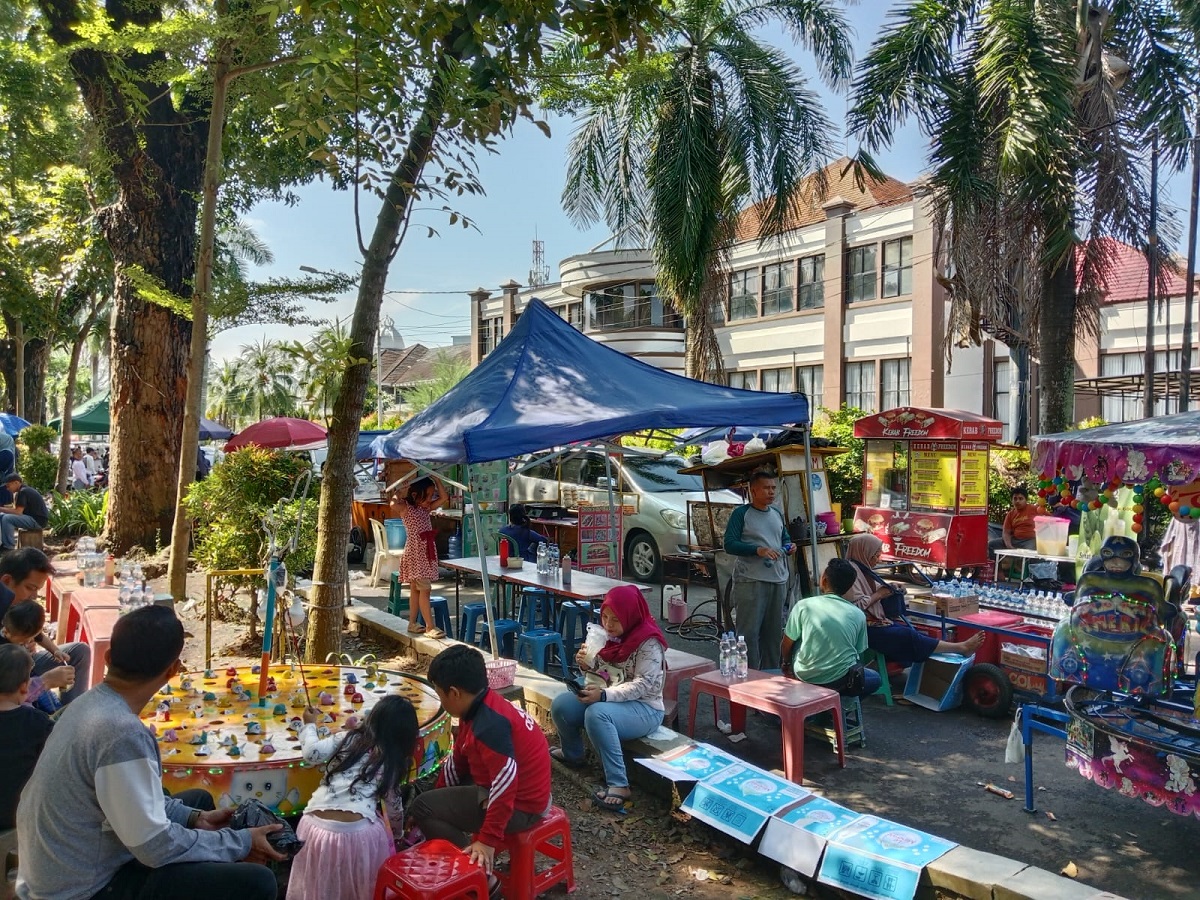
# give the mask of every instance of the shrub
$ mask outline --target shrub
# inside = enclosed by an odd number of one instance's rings
[[[1019,485],[1028,488],[1031,502],[1037,500],[1037,479],[1031,471],[1030,451],[1023,449],[999,449],[993,448],[990,455],[988,511],[989,520],[1001,523],[1011,507],[1011,490]]]
[[[832,502],[841,503],[843,518],[850,518],[853,514],[853,508],[862,503],[862,485],[864,458],[864,441],[853,436],[854,421],[868,414],[864,410],[844,405],[835,411],[821,406],[812,426],[812,434],[817,437],[827,438],[839,447],[845,448],[850,452],[825,458]]]
[[[185,501],[189,511],[197,522],[195,556],[205,568],[212,570],[254,568],[265,564],[269,543],[263,521],[274,511],[279,543],[284,545],[295,532],[297,518],[302,508],[304,520],[297,549],[288,559],[289,570],[299,572],[311,569],[315,557],[317,504],[315,499],[288,501],[296,482],[309,470],[310,463],[297,455],[251,447],[230,454],[213,468],[209,478],[192,484]],[[315,479],[311,494],[317,491]]]
[[[108,497],[108,491],[75,491],[65,496],[54,491],[48,509],[48,527],[54,535],[58,537],[84,535],[99,536],[104,527]]]
[[[21,445],[18,462],[18,469],[27,484],[43,493],[48,493],[54,489],[57,476],[58,458],[49,452],[50,443],[58,438],[57,432],[48,426],[40,425],[32,425],[20,431],[17,440]]]

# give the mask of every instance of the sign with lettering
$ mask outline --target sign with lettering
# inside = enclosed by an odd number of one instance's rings
[[[821,797],[810,795],[778,813],[768,821],[758,852],[811,878],[816,872],[828,835],[859,818],[860,814]]]

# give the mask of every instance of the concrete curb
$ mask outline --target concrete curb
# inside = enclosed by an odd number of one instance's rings
[[[1120,897],[1054,873],[994,854],[976,850],[960,845],[925,868],[916,895],[917,900],[1125,900]],[[426,663],[442,650],[456,642],[449,638],[435,640],[407,633],[407,620],[362,603],[345,608],[346,617],[354,627],[372,630],[410,650]],[[639,789],[677,804],[679,800],[675,784],[632,761],[638,757],[652,756],[688,742],[690,738],[666,728],[672,736],[662,740],[639,739],[625,744],[630,780]],[[554,731],[549,709],[555,697],[568,690],[562,682],[519,664],[512,691],[505,692],[512,700],[517,701],[547,730]],[[590,789],[586,771],[572,769],[556,762],[556,769],[584,789]]]

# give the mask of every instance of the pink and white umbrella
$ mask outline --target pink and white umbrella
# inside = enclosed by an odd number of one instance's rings
[[[248,427],[233,437],[224,447],[225,452],[232,452],[251,445],[269,449],[304,450],[324,446],[327,439],[327,432],[325,428],[308,420],[288,417],[272,417]]]

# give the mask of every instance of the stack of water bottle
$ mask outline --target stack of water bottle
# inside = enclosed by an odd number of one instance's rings
[[[123,614],[154,603],[154,594],[152,590],[147,584],[142,568],[139,564],[124,561],[121,565],[118,584],[120,612]]]
[[[748,663],[748,650],[744,636],[729,632],[721,636],[720,643],[719,665],[722,676],[727,680],[742,680],[746,678],[749,670]]]
[[[1019,590],[1011,588],[992,586],[985,586],[980,591],[980,603],[986,606],[1009,610],[1018,613],[1052,619],[1057,621],[1065,617],[1069,610],[1061,593],[1049,591],[1026,589]]]
[[[538,544],[537,553],[537,575],[558,575],[560,571],[560,549],[557,544],[551,544],[543,542]]]
[[[96,587],[104,584],[105,572],[105,554],[97,552],[95,537],[80,537],[76,544],[75,553],[77,569],[83,575],[83,586],[88,587]]]
[[[956,578],[952,580],[941,580],[932,582],[932,593],[946,595],[957,597],[975,596],[980,594],[980,584],[971,579],[964,579]]]

